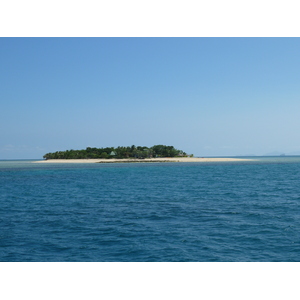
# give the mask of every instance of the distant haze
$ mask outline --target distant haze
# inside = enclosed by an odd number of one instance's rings
[[[282,155],[300,155],[300,84],[300,38],[0,38],[1,55],[0,60],[1,69],[0,76],[1,83],[0,96],[1,101],[0,120],[0,159],[29,158],[41,158],[45,153],[71,149],[84,149],[88,147],[111,147],[136,145],[149,146],[160,144],[170,145],[196,156]]]

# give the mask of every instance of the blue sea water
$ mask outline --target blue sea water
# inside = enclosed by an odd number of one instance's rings
[[[0,261],[74,261],[91,261],[95,262],[118,261],[152,261],[205,262],[224,261],[300,261],[300,157],[257,157],[251,162],[211,163],[72,164],[38,164],[31,161],[0,161]]]

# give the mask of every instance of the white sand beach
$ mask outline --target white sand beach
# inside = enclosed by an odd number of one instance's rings
[[[159,163],[160,162],[233,162],[252,161],[252,159],[234,158],[211,158],[183,157],[167,157],[165,158],[157,158],[135,159],[54,159],[39,161],[34,162],[37,163],[138,163],[155,162]]]

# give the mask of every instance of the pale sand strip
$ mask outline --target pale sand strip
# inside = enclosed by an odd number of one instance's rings
[[[185,157],[181,158],[178,157],[174,158],[157,158],[135,159],[54,159],[39,161],[34,162],[37,163],[125,163],[129,162],[133,163],[154,162],[235,162],[252,161],[252,159],[230,158],[200,158],[192,157],[194,158]]]

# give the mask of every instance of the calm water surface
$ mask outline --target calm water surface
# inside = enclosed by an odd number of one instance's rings
[[[300,157],[256,157],[254,161],[239,163],[156,163],[130,164],[37,164],[30,161],[0,161],[0,261],[200,261],[300,261]]]

